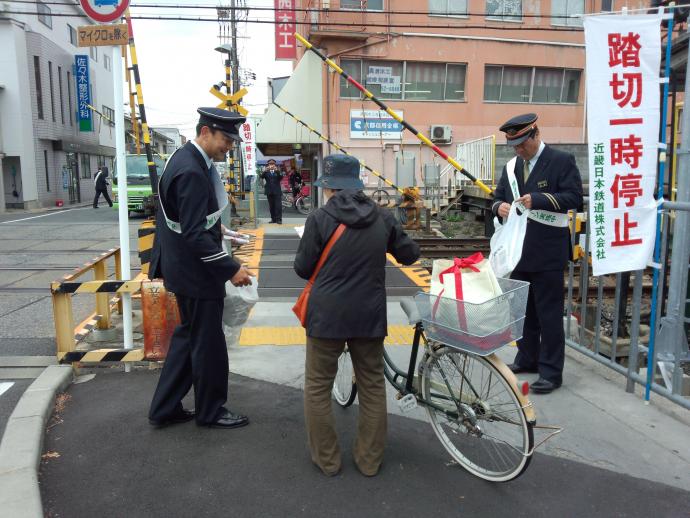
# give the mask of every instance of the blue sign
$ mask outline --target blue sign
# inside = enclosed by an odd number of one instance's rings
[[[89,55],[75,55],[75,74],[77,98],[77,116],[80,131],[91,131],[93,130],[91,105],[91,96],[89,74]]]
[[[403,130],[402,124],[393,118],[383,110],[350,110],[350,138],[359,139],[399,139]],[[402,111],[398,114],[402,117]]]

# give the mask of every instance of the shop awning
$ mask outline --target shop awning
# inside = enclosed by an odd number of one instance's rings
[[[308,52],[301,59],[275,101],[303,121],[318,131],[322,133],[322,112],[323,106],[322,83],[323,63],[313,52]],[[289,149],[286,153],[290,154],[292,144],[320,144],[322,140],[271,103],[258,126],[256,142],[261,149],[274,149],[268,154],[278,154],[279,149]]]

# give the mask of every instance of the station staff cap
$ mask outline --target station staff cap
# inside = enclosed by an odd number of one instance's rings
[[[228,137],[236,141],[242,141],[238,128],[238,126],[246,121],[246,117],[234,112],[213,107],[201,107],[196,110],[200,114],[199,123],[213,129],[218,130]]]
[[[529,113],[516,116],[510,119],[498,129],[506,134],[507,144],[513,146],[517,146],[532,136],[534,131],[537,128],[536,123],[538,116],[533,113]]]

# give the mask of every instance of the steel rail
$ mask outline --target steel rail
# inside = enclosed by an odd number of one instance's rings
[[[295,33],[295,37],[304,45],[306,49],[313,52],[331,68],[361,92],[402,125],[406,129],[416,136],[419,140],[477,186],[487,194],[492,195],[493,191],[485,184],[471,174],[465,169],[455,160],[431,142],[429,138],[416,129],[367,89],[348,74],[332,60],[327,57],[314,47],[311,43],[298,33]]]

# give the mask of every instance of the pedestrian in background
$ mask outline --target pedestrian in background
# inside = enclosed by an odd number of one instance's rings
[[[108,179],[108,169],[105,165],[99,168],[99,169],[94,179],[95,187],[95,195],[93,203],[93,208],[98,208],[98,203],[101,193],[105,199],[108,203],[111,208],[113,205],[108,192],[108,187],[110,183]]]
[[[282,195],[281,180],[284,173],[278,168],[275,159],[269,159],[266,167],[262,173],[261,176],[265,183],[265,194],[267,197],[271,219],[270,223],[275,223],[282,224]]]
[[[159,182],[160,209],[157,214],[156,230],[149,278],[162,278],[166,289],[176,295],[181,321],[174,331],[165,363],[150,407],[149,418],[150,424],[157,427],[188,421],[195,418],[198,425],[222,428],[235,428],[248,424],[248,417],[231,412],[224,406],[227,400],[228,382],[228,358],[222,323],[226,281],[230,280],[234,286],[245,286],[251,283],[249,271],[235,261],[222,246],[220,215],[229,201],[212,160],[222,161],[235,141],[241,141],[236,127],[246,119],[233,112],[214,108],[198,108],[200,118],[196,128],[196,138],[177,150],[168,161]],[[193,385],[195,400],[195,412],[183,409],[181,401]]]
[[[386,392],[383,365],[383,342],[387,332],[387,315],[385,281],[386,254],[391,253],[399,263],[408,265],[417,260],[420,253],[418,245],[407,236],[391,213],[378,207],[362,190],[364,186],[359,177],[360,165],[355,158],[344,155],[329,155],[323,161],[323,175],[313,184],[322,187],[327,204],[308,216],[294,262],[294,270],[303,279],[310,278],[326,244],[342,223],[346,227],[333,246],[315,280],[308,303],[306,323],[306,349],[304,403],[308,442],[312,460],[327,476],[335,475],[341,470],[341,457],[332,414],[331,391],[337,371],[339,357],[347,344],[351,356],[358,385],[359,411],[357,434],[353,449],[354,461],[360,472],[367,476],[376,475],[382,462],[387,432]]]
[[[555,223],[548,224],[545,218],[528,219],[521,258],[510,278],[530,282],[529,292],[522,339],[518,340],[518,353],[509,368],[516,374],[526,372],[538,373],[540,378],[529,386],[534,393],[549,393],[561,386],[565,352],[565,341],[563,325],[564,293],[564,269],[572,253],[567,211],[573,209],[581,210],[583,203],[582,180],[573,155],[555,149],[543,143],[536,123],[538,115],[531,113],[510,118],[499,130],[505,132],[508,144],[514,147],[517,158],[511,163],[520,197],[514,198],[505,166],[495,193],[492,210],[499,218],[506,218],[513,201],[520,202],[527,209],[540,210],[549,214]]]

